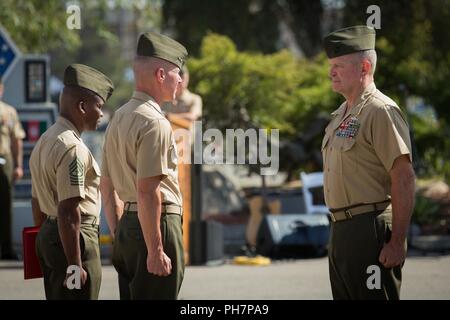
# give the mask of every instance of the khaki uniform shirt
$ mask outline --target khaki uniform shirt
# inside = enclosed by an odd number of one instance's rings
[[[114,188],[123,202],[137,202],[137,190],[136,186],[139,179],[163,175],[160,186],[163,203],[170,204],[182,205],[182,200],[178,182],[177,155],[176,145],[170,123],[165,117],[157,103],[148,95],[142,92],[134,92],[131,100],[116,111],[112,120],[107,128],[103,152],[102,175],[111,179]]]
[[[322,151],[324,162],[324,193],[327,206],[332,209],[340,208],[363,203],[371,203],[383,201],[390,198],[391,190],[391,181],[389,173],[396,158],[402,155],[409,154],[411,162],[411,145],[408,126],[404,116],[394,101],[377,90],[373,82],[365,90],[357,103],[344,115],[346,108],[346,103],[342,104],[337,110],[332,113],[332,119],[325,130],[325,134],[322,144]]]
[[[60,201],[76,197],[82,198],[80,205],[81,214],[99,217],[101,206],[99,187],[100,179],[100,169],[91,153],[80,137],[80,133],[71,122],[63,117],[59,117],[56,122],[42,135],[34,148],[30,158],[30,167],[32,178],[32,197],[38,200],[41,211],[50,216],[57,216],[57,208]]]
[[[184,113],[191,112],[198,119],[202,114],[202,100],[200,96],[191,92],[187,89],[185,89],[178,99],[173,103],[164,103],[161,108],[164,112],[169,113]]]
[[[25,137],[25,133],[18,118],[16,110],[11,106],[0,101],[0,156],[11,156],[11,138],[22,139]]]

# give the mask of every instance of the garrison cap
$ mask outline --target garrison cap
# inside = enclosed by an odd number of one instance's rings
[[[180,68],[182,68],[188,54],[186,48],[178,42],[164,35],[152,32],[148,32],[141,35],[138,41],[137,51],[137,55],[142,56],[154,57],[162,59],[170,62],[174,64]]]
[[[110,97],[114,89],[114,86],[112,82],[109,78],[99,71],[91,67],[81,64],[71,64],[65,69],[64,78],[64,86],[76,86],[84,88],[89,90],[93,92],[99,96],[105,101]]]
[[[375,49],[375,40],[376,34],[374,28],[363,25],[358,26],[354,26],[337,30],[327,35],[324,39],[324,48],[329,59],[344,55],[366,50]]]

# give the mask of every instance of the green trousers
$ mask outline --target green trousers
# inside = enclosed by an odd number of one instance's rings
[[[12,161],[11,157],[7,157],[3,156],[6,160],[6,164],[0,166],[0,251],[2,255],[12,254],[12,209],[13,185],[12,176],[13,168]]]
[[[44,278],[45,295],[48,300],[97,300],[99,295],[101,280],[101,265],[99,245],[99,236],[98,225],[81,224],[80,245],[81,251],[82,265],[88,274],[87,282],[79,289],[75,288],[71,290],[63,286],[66,275],[66,270],[68,266],[64,251],[58,231],[57,220],[46,220],[41,226],[36,241],[36,251]]]
[[[402,266],[386,269],[378,261],[380,253],[384,243],[390,241],[392,226],[392,215],[391,208],[387,210],[363,214],[355,216],[351,219],[332,223],[331,228],[329,251],[329,271],[333,298],[337,300],[344,299],[387,300],[399,300],[402,272]]]
[[[171,260],[172,271],[169,276],[163,277],[151,274],[147,270],[147,250],[139,220],[136,212],[125,212],[120,220],[116,231],[113,252],[113,264],[118,273],[119,277],[120,300],[139,299],[176,300],[184,277],[184,255],[182,231],[182,216],[175,214],[162,214],[160,224],[164,251]]]

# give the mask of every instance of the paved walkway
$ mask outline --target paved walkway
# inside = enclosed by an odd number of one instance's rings
[[[196,300],[221,299],[229,300],[240,299],[280,299],[284,300],[323,299],[331,299],[331,293],[328,278],[328,265],[326,257],[318,259],[294,260],[275,261],[270,266],[240,266],[227,263],[217,266],[187,266],[185,278],[180,294],[179,299]],[[408,258],[404,268],[404,280],[402,290],[402,299],[450,299],[450,256],[418,256]],[[42,279],[23,280],[22,263],[0,261],[0,299],[44,299]],[[112,266],[104,266],[100,299],[119,299],[116,272]]]

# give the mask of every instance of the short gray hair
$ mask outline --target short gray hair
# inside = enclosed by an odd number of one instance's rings
[[[135,73],[139,71],[143,68],[148,68],[149,64],[150,66],[151,59],[150,57],[144,56],[137,56],[139,55],[135,56],[133,65],[133,69]]]
[[[358,57],[360,61],[367,59],[371,65],[372,66],[370,75],[374,75],[376,69],[377,59],[377,54],[375,50],[372,49],[368,50],[361,51],[358,53]]]

